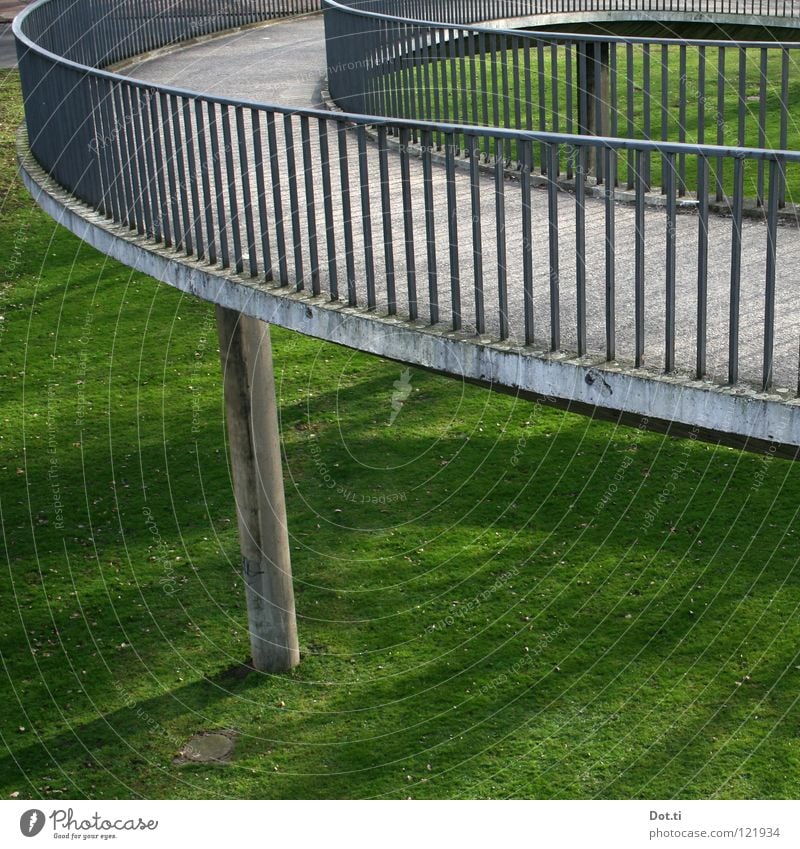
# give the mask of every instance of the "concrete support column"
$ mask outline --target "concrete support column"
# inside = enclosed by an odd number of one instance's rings
[[[216,315],[223,375],[227,426],[242,559],[242,572],[246,590],[250,639],[253,664],[256,669],[271,672],[287,671],[299,663],[299,653],[280,447],[269,325],[218,305]]]
[[[578,122],[580,134],[602,136],[610,134],[610,117],[611,113],[609,79],[609,44],[600,42],[580,42],[576,46],[578,93]],[[587,172],[602,181],[602,157],[598,155],[598,148],[590,148],[587,152]]]

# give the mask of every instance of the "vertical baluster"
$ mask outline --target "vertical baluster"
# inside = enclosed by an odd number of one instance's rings
[[[312,292],[315,296],[320,294],[320,281],[318,235],[317,233],[314,167],[312,155],[309,120],[307,116],[301,116],[301,141],[303,157],[304,184],[309,246],[309,254]]]
[[[781,48],[781,78],[780,101],[780,120],[779,143],[780,149],[786,150],[788,146],[788,117],[789,79],[789,54],[787,48]],[[781,181],[781,194],[778,200],[779,208],[785,208],[785,186],[786,182],[785,179]]]
[[[171,227],[175,248],[182,251],[184,246],[183,237],[184,229],[181,225],[179,209],[179,199],[176,176],[176,159],[174,153],[174,135],[171,123],[174,118],[170,98],[165,92],[160,92],[159,98],[160,102],[162,129],[162,135],[166,165],[170,207],[171,213]]]
[[[782,185],[784,177],[784,168],[783,159],[769,159],[769,190],[767,220],[767,246],[765,292],[763,365],[762,388],[766,392],[772,387],[773,376],[776,265],[777,261],[777,237],[778,205],[782,192]]]
[[[182,238],[186,254],[191,256],[193,248],[192,224],[189,207],[189,199],[185,161],[184,162],[185,133],[181,125],[181,108],[178,96],[170,96],[169,100],[173,133],[176,168],[182,219]]]
[[[248,269],[250,276],[256,278],[258,271],[252,198],[251,180],[249,158],[244,118],[244,108],[238,105],[235,111],[237,134],[237,144],[239,152],[239,163],[242,185],[242,204],[245,221],[245,231],[247,243]]]
[[[208,252],[207,258],[209,263],[215,264],[217,260],[216,237],[213,218],[213,201],[211,192],[210,173],[212,166],[209,161],[205,125],[206,120],[203,111],[203,101],[198,98],[195,102],[195,123],[197,127],[198,156],[202,190],[204,215],[205,220]]]
[[[738,360],[741,264],[742,235],[743,193],[743,160],[738,157],[734,159],[734,183],[732,201],[731,275],[730,280],[728,380],[731,385],[735,385],[738,381]]]
[[[253,142],[254,165],[256,178],[256,187],[259,224],[259,232],[264,270],[264,278],[266,282],[272,282],[273,275],[272,255],[269,234],[266,185],[264,164],[261,122],[261,114],[259,110],[253,109],[251,117],[251,130]]]
[[[634,359],[636,368],[642,367],[644,362],[645,344],[645,196],[646,188],[644,170],[644,156],[649,157],[649,152],[645,153],[639,149],[635,156],[635,243],[634,278],[635,300],[635,346]]]
[[[212,156],[214,183],[214,191],[216,202],[216,216],[219,245],[220,262],[223,268],[228,268],[230,264],[227,217],[224,200],[224,193],[222,177],[222,162],[219,141],[217,110],[214,103],[207,102],[208,113],[209,135]]]
[[[626,84],[627,106],[626,134],[628,138],[634,138],[634,59],[633,44],[629,42],[626,46]],[[634,185],[634,151],[630,148],[627,152],[626,171],[626,185],[628,190],[632,190]]]
[[[585,204],[586,151],[583,146],[576,149],[575,162],[575,219],[576,241],[575,245],[576,255],[576,305],[577,327],[577,347],[579,356],[585,356],[587,347],[586,312],[586,259]]]
[[[649,44],[643,44],[642,49],[642,63],[643,95],[642,105],[643,111],[643,124],[644,138],[650,140],[652,135],[651,107],[652,103],[651,88],[651,56]],[[641,178],[645,190],[649,189],[651,184],[650,173],[650,152],[641,158],[639,165],[634,164],[635,175],[634,179]]]
[[[361,200],[362,228],[364,247],[367,289],[367,308],[371,310],[376,308],[375,274],[374,261],[374,249],[372,233],[372,221],[370,201],[369,176],[366,141],[366,133],[364,125],[359,125],[357,129],[357,136],[359,163],[359,176]]]
[[[676,162],[674,153],[663,154],[665,162],[666,226],[666,295],[665,318],[665,373],[673,372],[675,365],[675,306],[676,284],[676,182],[675,178]]]
[[[275,220],[276,244],[278,254],[279,280],[281,286],[288,285],[289,280],[288,271],[288,264],[280,172],[279,155],[277,140],[276,117],[274,112],[267,112],[267,136],[269,149],[270,169]]]
[[[484,296],[483,287],[483,261],[480,186],[479,155],[475,137],[471,134],[467,139],[467,146],[470,164],[471,207],[472,219],[472,247],[476,332],[482,335],[485,331]]]
[[[454,331],[460,330],[462,325],[460,287],[459,248],[458,239],[458,212],[455,177],[455,164],[456,142],[454,134],[446,134],[445,139],[446,173],[448,218],[449,254],[452,319],[452,327]]]
[[[336,254],[336,234],[332,202],[332,182],[330,168],[330,157],[327,121],[321,120],[319,124],[320,159],[322,172],[323,202],[324,209],[330,297],[333,302],[339,298],[338,278],[338,270]]]
[[[202,228],[202,217],[200,211],[199,186],[195,148],[195,135],[192,128],[191,103],[190,98],[182,98],[182,105],[187,161],[187,169],[191,206],[191,212],[190,216],[193,226],[196,255],[201,259],[205,258],[205,252]]]
[[[697,332],[696,375],[697,379],[703,379],[706,373],[707,329],[708,240],[708,230],[709,210],[708,199],[709,195],[708,160],[704,157],[698,156],[697,172],[698,180],[697,196],[698,204],[698,247],[697,302]]]
[[[243,270],[243,258],[241,241],[240,224],[236,183],[236,177],[234,169],[233,146],[230,119],[230,110],[226,104],[221,104],[221,112],[228,194],[229,225],[232,238],[234,267],[236,273],[241,274]]]
[[[357,296],[355,274],[355,259],[350,186],[349,179],[349,164],[346,125],[342,122],[338,122],[337,127],[340,179],[342,198],[343,221],[345,242],[345,258],[347,285],[348,303],[351,307],[357,305]]]
[[[413,217],[413,200],[411,188],[409,155],[410,131],[406,128],[402,128],[400,132],[400,154],[405,250],[407,280],[409,320],[416,320],[418,316]]]
[[[507,339],[509,334],[509,327],[507,285],[506,225],[505,206],[504,142],[503,138],[494,140],[496,155],[494,170],[495,174],[495,191],[497,254],[497,268],[498,290],[500,337],[501,341]]]
[[[557,170],[558,148],[556,144],[549,144],[548,149],[548,179],[547,183],[548,197],[549,266],[550,306],[550,351],[558,351],[561,345],[560,338],[560,281],[558,232],[559,228],[558,213],[558,201]]]
[[[614,188],[616,179],[617,153],[612,147],[604,150],[606,181],[604,193],[605,241],[605,319],[606,359],[610,361],[615,359],[616,353],[616,324],[615,311],[616,301],[615,282],[615,261],[616,257],[615,242],[615,213],[616,209]]]
[[[396,314],[397,310],[393,239],[388,155],[387,129],[385,126],[379,126],[378,131],[378,141],[383,237],[384,245],[385,275],[387,290],[387,310],[390,315]]]
[[[523,308],[525,339],[525,345],[534,345],[534,331],[533,254],[532,211],[531,202],[531,173],[533,165],[533,150],[531,141],[525,139],[518,143],[521,149],[520,156],[522,166],[521,185],[522,216]]]
[[[422,155],[426,238],[430,317],[430,324],[436,324],[439,320],[438,281],[436,247],[436,237],[434,215],[434,205],[432,167],[432,138],[430,130],[424,130],[422,134]]]
[[[766,147],[767,94],[768,52],[766,48],[760,49],[759,100],[758,137],[758,146],[762,149]],[[763,159],[759,159],[757,167],[757,205],[763,205],[765,192],[765,164]]]
[[[297,167],[294,136],[294,120],[292,114],[285,114],[283,123],[287,165],[291,223],[294,261],[296,290],[301,291],[304,287],[304,260],[303,255],[297,172]]]

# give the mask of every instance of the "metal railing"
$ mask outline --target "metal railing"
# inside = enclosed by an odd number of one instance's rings
[[[765,144],[749,147],[696,140],[625,137],[628,103],[617,101],[606,124],[589,121],[589,92],[604,110],[606,99],[588,84],[587,62],[605,63],[603,43],[628,54],[630,39],[585,41],[388,17],[386,10],[430,12],[434,4],[374,2],[353,9],[325,0],[330,83],[334,97],[360,110],[341,113],[254,103],[146,83],[95,67],[204,34],[317,7],[317,2],[184,3],[81,0],[43,0],[15,22],[30,147],[37,160],[66,189],[116,223],[182,253],[257,279],[492,340],[604,358],[736,384],[742,367],[765,388],[798,381],[796,321],[775,321],[793,301],[792,261],[779,251],[779,211],[800,162],[800,151],[784,150],[790,118],[782,81],[778,146],[768,147],[766,117],[759,125]],[[439,16],[497,18],[559,8],[599,8],[598,2],[566,4],[455,0],[435,3]],[[546,99],[537,100],[547,52],[556,70],[575,69],[579,85],[571,90],[576,111],[562,113],[558,72],[544,79],[553,94],[544,128],[538,124]],[[708,52],[710,43],[656,42],[677,49],[680,69],[690,48]],[[748,221],[747,178],[752,170],[759,221]],[[650,211],[652,173],[661,175],[662,208]],[[691,175],[694,190],[694,215],[678,214]],[[609,70],[629,93],[631,75],[609,60]],[[715,46],[713,50],[758,51],[760,71],[766,46]],[[500,55],[511,51],[511,71],[499,83]],[[715,197],[725,202],[729,219],[709,215]],[[755,335],[749,319],[757,302],[764,315]],[[782,73],[792,44],[779,45]],[[631,205],[619,207],[617,184]],[[750,11],[760,4],[724,4]],[[725,303],[709,302],[725,289]],[[746,73],[734,86],[740,95]]]

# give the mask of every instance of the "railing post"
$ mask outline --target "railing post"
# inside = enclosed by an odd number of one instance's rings
[[[609,44],[604,42],[580,42],[576,43],[577,81],[578,130],[580,134],[601,136],[609,134],[610,118],[609,61]],[[602,180],[602,158],[597,155],[597,149],[590,146],[587,150],[587,173]]]
[[[277,672],[289,670],[299,663],[299,654],[286,513],[269,324],[217,305],[216,316],[220,346],[228,436],[242,558],[241,565],[246,594],[253,666],[260,671]]]

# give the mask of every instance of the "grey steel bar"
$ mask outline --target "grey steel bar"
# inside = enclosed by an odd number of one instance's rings
[[[153,186],[148,167],[146,151],[149,146],[149,137],[144,135],[143,130],[143,91],[137,87],[130,91],[131,102],[132,132],[136,140],[137,169],[139,177],[140,204],[143,221],[143,231],[148,237],[152,237],[154,232],[153,225],[151,191]],[[85,82],[87,86],[90,84],[88,78]]]
[[[675,367],[675,344],[676,250],[677,223],[676,216],[676,163],[674,154],[667,154],[663,157],[666,164],[666,183],[665,188],[666,202],[666,270],[665,345],[665,373],[671,373]]]
[[[460,288],[459,250],[458,235],[458,211],[455,178],[455,137],[449,133],[445,138],[446,173],[448,221],[450,277],[452,318],[452,327],[455,332],[461,328],[462,320],[461,311]]]
[[[239,152],[239,163],[242,186],[242,203],[245,219],[245,231],[247,242],[248,270],[251,277],[256,277],[258,273],[258,267],[256,251],[250,171],[248,147],[246,141],[244,114],[243,108],[238,108],[235,112],[237,133],[237,144]]]
[[[202,194],[202,202],[203,214],[201,223],[204,219],[207,244],[207,260],[211,265],[216,264],[216,237],[213,218],[213,200],[211,189],[209,171],[210,167],[208,155],[208,147],[206,138],[204,105],[201,100],[195,98],[194,105],[197,145],[197,156]]]
[[[336,234],[332,203],[332,182],[330,168],[330,158],[327,121],[319,121],[320,160],[322,172],[323,197],[329,282],[329,293],[332,301],[338,300],[339,296],[338,277],[338,268],[336,254]]]
[[[407,280],[409,320],[416,320],[418,316],[413,217],[412,205],[413,201],[410,178],[409,148],[410,140],[410,131],[403,127],[400,131],[400,156],[405,249]]]
[[[272,252],[270,243],[267,204],[267,195],[264,164],[261,119],[261,114],[259,110],[252,110],[251,117],[251,127],[253,143],[253,155],[256,180],[256,188],[262,259],[264,267],[264,278],[266,282],[273,282]]]
[[[604,151],[606,162],[606,168],[607,180],[604,193],[605,231],[605,324],[606,358],[609,362],[616,358],[616,278],[615,272],[616,260],[616,224],[615,213],[616,209],[615,192],[617,164],[616,152],[607,147]]]
[[[721,147],[724,143],[724,134],[726,125],[725,110],[725,86],[726,82],[725,71],[725,48],[721,46],[718,50],[717,93],[717,110],[716,123],[717,127],[716,144]],[[724,158],[720,155],[716,158],[715,173],[715,202],[722,202],[724,195],[723,179],[724,175]]]
[[[195,250],[199,259],[205,259],[205,252],[201,212],[202,206],[200,201],[195,144],[196,135],[193,131],[191,101],[187,98],[182,98],[183,112],[183,120],[186,137],[187,170],[189,183],[191,210],[191,220],[193,225]]]
[[[525,335],[525,345],[534,345],[534,303],[533,280],[533,243],[532,220],[531,191],[531,172],[533,168],[533,153],[532,144],[528,141],[519,142],[521,149],[520,157],[522,172],[520,181],[522,202],[522,246],[523,276],[523,308]]]
[[[762,48],[760,52],[759,83],[758,142],[758,146],[762,148],[766,147],[767,94],[768,57],[767,50]],[[757,204],[762,205],[764,201],[765,189],[764,183],[765,177],[764,160],[759,160],[757,166]]]
[[[558,196],[557,173],[558,146],[550,145],[548,151],[549,162],[547,187],[548,193],[548,223],[550,302],[550,351],[558,351],[560,347],[560,283],[558,229]]]
[[[788,50],[784,47],[781,51],[781,72],[780,105],[780,120],[779,143],[780,149],[785,150],[788,146],[788,131],[789,71],[789,57]],[[785,194],[786,182],[784,178],[781,182],[781,195],[779,198],[779,208],[785,208]]]
[[[222,178],[222,163],[220,150],[216,107],[214,103],[207,102],[209,134],[212,156],[214,180],[214,190],[216,202],[216,222],[218,227],[220,260],[223,268],[228,268],[230,264],[228,241],[228,232],[227,219],[224,201],[224,194]]]
[[[586,242],[585,219],[585,188],[586,166],[586,152],[584,147],[577,147],[575,161],[575,219],[576,241],[576,300],[577,340],[578,356],[585,356],[587,349],[586,306]],[[611,355],[607,359],[614,359]]]
[[[359,175],[361,202],[362,231],[364,246],[367,295],[367,308],[371,310],[376,308],[375,272],[373,251],[372,220],[370,201],[369,174],[366,141],[366,129],[362,126],[356,130],[357,136],[359,163]]]
[[[745,122],[748,111],[746,99],[747,65],[746,47],[738,46],[739,65],[738,80],[737,79],[738,91],[738,146],[744,146],[745,142]]]
[[[495,187],[497,267],[500,340],[508,339],[509,331],[507,284],[506,224],[505,219],[505,209],[504,140],[496,138],[494,141],[496,154],[494,171],[495,175]]]
[[[686,142],[687,102],[687,56],[685,44],[679,44],[679,127],[678,140],[681,144]],[[677,155],[678,166],[677,183],[678,194],[682,197],[686,194],[686,156],[683,152]]]
[[[288,285],[289,281],[283,208],[279,160],[279,151],[277,141],[276,121],[274,112],[267,112],[266,119],[272,189],[279,271],[279,282],[281,286]]]
[[[637,149],[635,160],[635,257],[634,278],[635,300],[634,308],[635,314],[635,329],[634,361],[636,368],[641,368],[644,362],[645,348],[645,182],[643,170],[643,152]]]
[[[223,105],[221,113],[227,179],[229,219],[233,248],[233,265],[237,274],[241,274],[243,270],[243,258],[241,238],[237,192],[233,153],[234,149],[232,138],[230,118],[230,110],[227,105]]]
[[[135,189],[131,164],[133,153],[131,148],[132,140],[128,135],[129,124],[126,119],[128,113],[124,104],[124,84],[118,84],[113,87],[114,121],[114,126],[117,139],[120,161],[122,178],[119,182],[123,215],[122,222],[130,229],[137,229],[137,218],[135,206]]]
[[[295,273],[295,289],[301,292],[304,288],[304,267],[297,173],[297,166],[295,149],[293,119],[292,115],[284,115],[284,142],[286,154],[292,236]]]
[[[192,222],[190,214],[185,163],[184,160],[185,132],[181,126],[180,117],[181,110],[178,96],[170,96],[171,121],[173,130],[177,177],[178,184],[182,219],[182,238],[187,256],[193,254]]]
[[[779,201],[782,192],[783,174],[783,163],[777,159],[769,161],[769,190],[767,220],[767,243],[764,322],[764,342],[762,388],[766,392],[772,387],[773,379],[776,269],[777,261],[777,230]]]
[[[148,89],[141,115],[141,122],[149,179],[149,193],[151,205],[151,212],[150,217],[152,229],[152,234],[156,242],[162,242],[161,219],[161,203],[158,187],[158,171],[160,167],[160,159],[156,158],[155,152],[156,142],[156,133],[151,124],[151,112],[154,95],[152,91]],[[100,159],[101,167],[101,179],[103,175],[102,166],[105,160],[101,155]],[[98,116],[102,117],[101,109],[97,108]]]
[[[732,386],[738,382],[738,354],[739,332],[741,259],[742,241],[743,187],[743,159],[737,158],[734,162],[734,182],[732,200],[731,274],[730,283],[729,328],[728,381]]]
[[[633,44],[629,42],[626,46],[626,83],[627,109],[626,132],[629,137],[633,137],[634,131],[634,71]],[[630,149],[627,153],[626,172],[626,183],[628,191],[633,189],[634,181],[634,152]]]
[[[424,130],[421,140],[422,150],[423,183],[428,273],[430,324],[433,325],[439,323],[438,276],[437,269],[436,238],[434,215],[432,164],[432,133],[428,130]]]
[[[708,249],[709,191],[708,162],[705,157],[698,157],[697,167],[698,187],[697,191],[698,211],[698,265],[697,284],[698,288],[697,303],[697,330],[696,375],[697,379],[704,379],[706,372],[707,340],[707,304],[708,282]]]
[[[347,137],[346,125],[342,122],[337,122],[337,128],[340,180],[342,196],[342,208],[345,248],[345,258],[348,300],[350,306],[357,306],[357,295],[355,273],[355,257],[350,188]]]
[[[697,137],[698,143],[704,143],[705,133],[705,108],[707,99],[706,96],[706,47],[700,47],[698,51],[698,74],[697,83],[698,95],[697,100],[698,104],[697,111]]]
[[[385,274],[387,293],[387,310],[390,315],[396,314],[397,310],[392,220],[389,171],[387,127],[378,127],[379,169],[380,173],[382,222],[384,247]]]
[[[471,205],[472,219],[472,248],[476,331],[480,335],[485,332],[484,297],[483,288],[483,262],[480,187],[479,154],[475,137],[470,135],[466,140],[470,166]]]
[[[668,45],[661,45],[661,102],[660,106],[661,116],[661,140],[666,142],[669,138],[669,120],[670,116],[669,107],[669,49]],[[661,161],[661,180],[662,194],[664,193],[666,180],[666,161],[662,156]]]
[[[303,158],[304,183],[311,278],[311,288],[314,295],[320,295],[320,275],[318,239],[316,217],[315,184],[314,162],[312,156],[309,120],[307,116],[301,116],[301,141]]]

